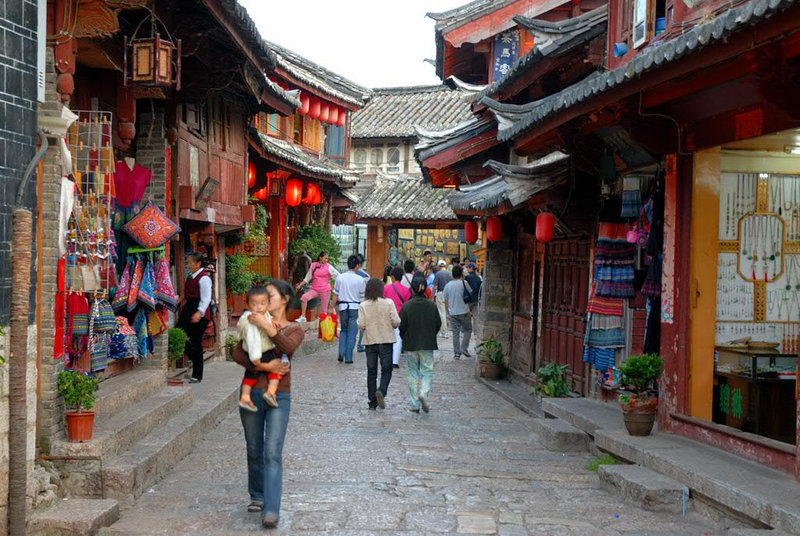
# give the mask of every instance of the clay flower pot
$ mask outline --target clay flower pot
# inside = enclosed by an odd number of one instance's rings
[[[71,442],[83,442],[91,440],[94,420],[95,412],[91,411],[83,411],[81,412],[65,412],[68,440]]]
[[[630,435],[637,436],[647,436],[651,433],[654,423],[658,405],[658,398],[650,396],[622,395],[618,401],[623,412],[625,426]]]

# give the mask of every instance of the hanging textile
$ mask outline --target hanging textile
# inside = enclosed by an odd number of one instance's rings
[[[121,279],[117,287],[113,303],[113,308],[116,312],[127,308],[128,298],[134,262],[132,258],[128,256]]]
[[[53,358],[58,359],[64,356],[65,350],[66,297],[66,259],[62,257],[58,260],[57,269],[57,290],[55,298],[54,339]]]
[[[156,283],[156,290],[155,294],[157,302],[173,312],[177,312],[178,301],[171,278],[169,267],[166,259],[162,257],[155,264],[154,272]]]
[[[155,279],[153,273],[153,267],[152,263],[145,260],[143,270],[141,283],[138,290],[137,297],[137,301],[149,309],[154,310],[156,305],[155,292]]]
[[[144,309],[140,308],[134,319],[133,328],[136,334],[138,349],[138,354],[143,357],[147,355],[148,346],[147,315]]]
[[[144,262],[142,256],[137,256],[131,279],[130,286],[127,298],[127,309],[129,313],[136,309],[138,302],[138,296],[144,273]]]
[[[629,177],[624,179],[623,184],[622,202],[621,217],[635,217],[638,215],[641,204],[641,177]]]

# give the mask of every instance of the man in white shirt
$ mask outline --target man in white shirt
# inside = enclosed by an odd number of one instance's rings
[[[338,361],[353,364],[353,352],[358,330],[357,322],[359,305],[363,300],[367,279],[356,273],[361,269],[362,263],[358,255],[350,255],[347,261],[348,271],[341,274],[336,278],[333,291],[333,298],[329,307],[329,313],[338,312],[340,329],[339,350]]]
[[[177,326],[184,330],[188,336],[186,344],[186,354],[193,363],[192,376],[189,380],[190,383],[199,383],[203,378],[203,350],[202,343],[203,335],[208,324],[211,320],[210,307],[212,296],[212,280],[202,266],[202,256],[198,253],[192,253],[187,256],[187,266],[189,273],[185,283],[180,313]]]

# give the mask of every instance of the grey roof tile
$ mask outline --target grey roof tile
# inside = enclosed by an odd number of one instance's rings
[[[293,143],[262,134],[251,128],[251,138],[256,141],[264,152],[295,167],[313,174],[330,178],[346,184],[353,184],[359,181],[358,175],[351,170],[343,168],[330,161],[324,161],[304,151]]]
[[[386,175],[380,174],[376,179],[372,190],[363,194],[359,201],[352,209],[360,219],[374,219],[392,221],[451,221],[458,219],[448,203],[448,199],[452,194],[452,190],[439,188],[433,188],[419,176],[403,175]]]
[[[459,90],[454,90],[445,85],[425,86],[374,89],[369,103],[353,115],[351,126],[351,137],[356,138],[378,138],[395,137],[408,138],[416,136],[415,126],[427,129],[444,129],[471,117],[470,104],[471,93]]]

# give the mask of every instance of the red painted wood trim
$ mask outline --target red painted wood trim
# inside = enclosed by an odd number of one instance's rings
[[[333,177],[309,172],[291,164],[281,158],[265,152],[258,143],[250,138],[249,141],[251,146],[258,154],[262,158],[294,172],[302,177],[311,178],[331,182],[335,182],[337,179]]]
[[[479,153],[489,149],[501,143],[497,139],[497,128],[493,127],[492,129],[477,136],[461,143],[433,156],[421,163],[422,166],[435,169],[440,169],[458,162]]]

